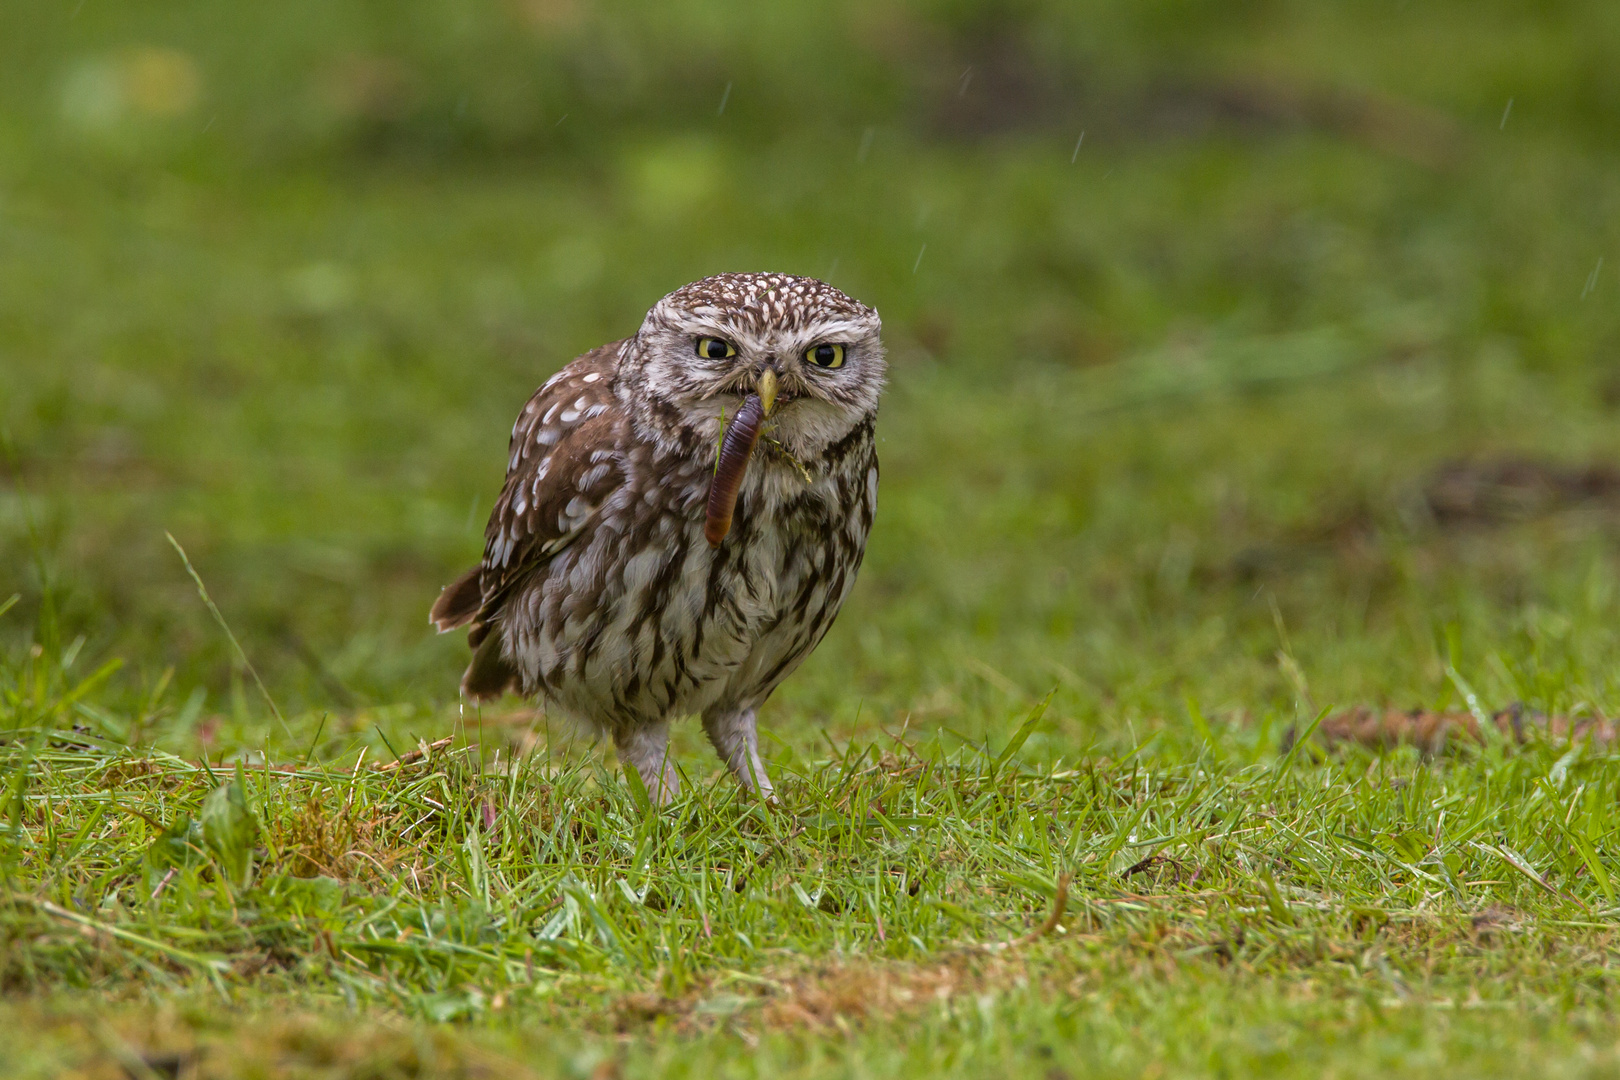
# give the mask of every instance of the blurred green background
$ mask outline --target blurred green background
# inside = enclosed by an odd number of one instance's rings
[[[1138,0],[1134,2],[576,3],[569,0],[411,0],[248,4],[69,0],[0,8],[0,592],[23,598],[0,622],[4,649],[63,648],[79,670],[123,656],[112,705],[84,714],[118,734],[187,744],[218,718],[261,732],[266,721],[164,533],[179,539],[285,711],[337,714],[332,739],[395,723],[428,738],[450,726],[464,644],[429,633],[425,612],[440,585],[477,558],[512,419],[530,390],[579,351],[632,332],[659,295],[713,271],[770,269],[821,276],[881,310],[893,355],[879,523],[857,594],[827,643],[773,703],[771,722],[789,744],[878,724],[984,735],[1055,686],[1048,754],[1182,729],[1188,700],[1263,746],[1296,711],[1331,704],[1445,705],[1471,684],[1488,704],[1603,713],[1615,700],[1620,410],[1620,6],[1606,0]]]

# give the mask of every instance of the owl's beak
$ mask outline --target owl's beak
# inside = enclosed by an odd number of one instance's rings
[[[766,368],[759,377],[757,385],[757,392],[763,406],[764,416],[769,417],[773,412],[778,390],[778,373],[772,368]]]

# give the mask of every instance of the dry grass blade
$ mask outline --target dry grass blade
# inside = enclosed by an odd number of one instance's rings
[[[206,956],[172,946],[108,923],[103,922],[61,907],[49,901],[37,899],[19,898],[51,917],[75,924],[93,932],[153,951],[177,963],[191,967],[214,976],[226,970],[228,963],[220,958]]]
[[[285,733],[290,736],[291,730],[269,690],[209,593],[203,580],[179,542],[171,533],[165,532],[165,536],[180,558],[188,574],[197,588],[200,597],[215,621],[230,643],[237,658],[249,673],[269,709]]]
[[[1071,877],[1067,872],[1058,877],[1051,908],[1045,920],[1037,927],[1017,940],[1014,944],[1018,946],[1028,945],[1052,933],[1058,926],[1066,910]]]

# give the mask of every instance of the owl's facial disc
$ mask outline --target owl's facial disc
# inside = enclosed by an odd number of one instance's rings
[[[642,400],[641,422],[648,432],[681,430],[684,443],[707,456],[750,395],[758,397],[763,435],[799,461],[812,461],[874,415],[884,383],[885,365],[878,313],[821,281],[781,274],[726,274],[704,279],[671,293],[651,309],[629,352],[622,385],[627,400]]]

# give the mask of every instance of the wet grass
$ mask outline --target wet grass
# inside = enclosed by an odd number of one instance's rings
[[[1143,755],[1030,764],[1022,751],[1044,720],[1039,706],[1001,743],[966,748],[892,734],[824,758],[779,755],[780,807],[742,801],[723,777],[698,784],[663,814],[599,763],[484,744],[425,746],[401,761],[239,762],[233,770],[110,743],[65,725],[85,695],[44,656],[5,671],[7,815],[0,979],[7,991],[6,1059],[35,1071],[165,1068],[193,1076],[276,1075],[754,1075],[1186,1073],[1518,1075],[1531,1064],[1559,1076],[1612,1068],[1617,819],[1616,756],[1590,747],[1491,741],[1440,760],[1350,750],[1325,758],[1312,742],[1253,764],[1252,733],[1197,719],[1197,736]]]
[[[1510,738],[1485,715],[1516,706],[1597,733],[1619,712],[1620,235],[1613,5],[1306,3],[851,7],[779,5],[746,20],[698,5],[412,4],[403,18],[343,4],[271,9],[125,5],[0,12],[0,914],[0,1058],[16,1076],[843,1075],[1608,1075],[1620,1070],[1610,976],[1620,884],[1615,747]],[[741,801],[690,724],[675,736],[688,795],[651,815],[610,756],[517,701],[465,711],[453,697],[465,645],[425,626],[436,589],[476,558],[512,418],[531,389],[577,352],[630,332],[658,295],[709,272],[747,267],[822,275],[881,310],[892,352],[880,516],[856,594],[826,642],[765,709],[766,755],[784,794],[775,810]],[[1416,710],[1483,733],[1434,756],[1346,744],[1350,708],[1366,719]]]

